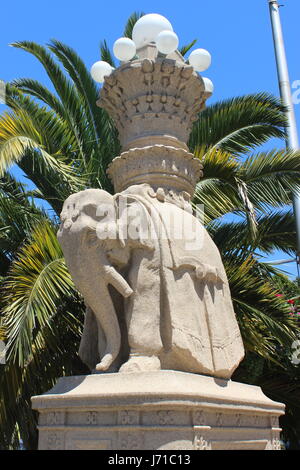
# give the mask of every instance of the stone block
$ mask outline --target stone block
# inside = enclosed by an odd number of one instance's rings
[[[39,411],[39,449],[44,450],[184,450],[280,450],[280,430],[278,419],[284,412],[284,405],[275,402],[266,397],[258,387],[201,375],[172,371],[119,374],[99,374],[61,378],[55,387],[46,394],[32,398],[33,408]]]

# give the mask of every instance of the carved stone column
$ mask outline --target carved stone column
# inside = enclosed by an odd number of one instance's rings
[[[202,175],[202,166],[199,160],[194,158],[186,145],[192,126],[198,115],[204,109],[206,99],[211,95],[205,91],[202,78],[178,56],[177,60],[153,58],[146,58],[127,63],[120,67],[110,76],[106,79],[100,95],[98,105],[106,109],[114,120],[119,132],[119,136],[123,151],[120,156],[115,159],[109,167],[108,172],[113,181],[116,191],[120,192],[134,184],[149,183],[153,188],[162,187],[169,191],[173,190],[186,193],[192,196],[197,182]]]

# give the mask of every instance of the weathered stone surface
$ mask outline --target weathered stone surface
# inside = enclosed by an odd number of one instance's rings
[[[87,316],[94,312],[96,325],[85,326],[81,355],[85,362],[99,370],[109,370],[119,355],[124,358],[126,353],[122,345],[121,336],[128,338],[129,360],[121,366],[120,372],[171,369],[210,375],[229,379],[244,355],[243,345],[233,308],[226,274],[217,248],[202,225],[193,215],[188,194],[153,187],[147,184],[139,184],[113,196],[101,190],[91,189],[71,196],[65,203],[62,215],[62,224],[58,234],[70,272],[89,309]],[[108,284],[112,285],[126,300],[121,303],[117,316],[114,305],[115,292],[109,292]],[[122,334],[118,319],[126,319]]]
[[[185,144],[188,139],[192,124],[197,118],[198,113],[204,108],[206,99],[211,95],[205,91],[203,79],[196,73],[192,67],[182,62],[170,59],[151,59],[145,58],[142,60],[138,60],[126,63],[117,69],[106,79],[100,95],[98,105],[105,108],[113,118],[118,129],[121,143],[124,151],[131,148],[144,146],[143,139],[139,145],[139,140],[148,137],[149,146],[153,137],[157,138],[155,143],[165,143],[158,139],[170,136]]]
[[[124,152],[111,163],[107,171],[113,182],[116,191],[120,192],[133,185],[147,183],[156,188],[160,187],[164,188],[168,191],[172,190],[176,191],[187,192],[192,197],[194,193],[195,185],[203,175],[202,170],[203,168],[199,160],[183,148],[177,148],[170,146],[157,144],[140,148],[135,148]]]
[[[161,450],[234,450],[238,449],[257,450],[276,450],[280,449],[278,417],[284,413],[283,405],[273,402],[265,396],[258,387],[198,375],[172,371],[123,374],[107,374],[62,378],[52,390],[43,396],[33,398],[33,407],[40,411],[39,428],[39,449],[66,449]]]

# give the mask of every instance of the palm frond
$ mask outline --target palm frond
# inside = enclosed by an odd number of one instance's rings
[[[184,57],[192,48],[196,43],[197,41],[197,39],[192,40],[189,44],[182,46],[179,50],[180,54]]]
[[[30,53],[36,57],[44,67],[61,101],[64,112],[64,118],[69,124],[76,138],[78,147],[81,151],[83,159],[85,155],[84,148],[84,142],[89,139],[85,139],[86,134],[84,124],[84,118],[80,99],[77,91],[73,84],[66,77],[61,69],[53,59],[45,47],[30,41],[23,41],[10,44],[14,47],[21,49]]]
[[[257,250],[262,253],[269,254],[273,253],[276,249],[291,255],[296,252],[296,244],[295,221],[293,213],[290,209],[289,211],[273,211],[265,215],[261,215],[257,220],[257,229],[255,239],[249,229],[248,223],[244,220],[236,222],[230,222],[214,221],[209,224],[207,229],[222,253],[229,251],[237,251],[241,250],[253,253]]]
[[[101,60],[108,62],[112,67],[116,67],[116,65],[112,54],[106,41],[105,40],[100,42],[100,54]]]
[[[31,396],[42,394],[53,387],[59,377],[66,375],[76,375],[88,372],[79,359],[77,353],[83,321],[82,312],[83,314],[82,304],[76,299],[69,296],[67,303],[62,299],[61,306],[53,314],[51,319],[47,325],[38,329],[35,333],[32,346],[32,353],[26,364],[26,367],[20,367],[18,363],[8,359],[5,365],[0,368],[0,448],[7,449],[19,449],[21,440],[26,449],[37,449],[37,414],[31,409]]]
[[[63,65],[74,83],[82,100],[82,105],[85,110],[86,124],[86,128],[90,130],[89,138],[85,143],[87,155],[86,160],[85,170],[89,175],[91,181],[94,185],[99,186],[104,189],[110,189],[111,185],[109,181],[105,170],[108,164],[116,156],[120,153],[120,147],[116,127],[112,120],[104,109],[100,108],[96,105],[99,90],[82,60],[74,50],[61,42],[53,39],[49,45],[49,48]],[[110,55],[106,42],[103,46],[103,53]],[[104,56],[101,58],[113,64],[112,57]]]
[[[223,257],[225,266],[229,280],[233,303],[237,316],[246,349],[252,351],[261,356],[280,364],[277,352],[278,348],[283,345],[290,345],[297,337],[298,328],[297,323],[289,314],[289,308],[287,304],[275,296],[273,285],[260,275],[260,265],[254,257],[239,257],[234,253],[228,253]]]
[[[145,15],[145,13],[141,12],[134,12],[128,19],[125,26],[123,34],[123,36],[132,39],[132,31],[135,24],[141,17]]]
[[[25,173],[43,192],[47,200],[55,209],[59,211],[62,203],[69,194],[83,187],[84,183],[84,178],[78,174],[78,166],[74,160],[78,156],[71,151],[74,147],[75,141],[64,124],[60,122],[52,111],[41,108],[28,98],[19,96],[13,103],[14,112],[4,112],[0,119],[0,172],[5,173],[15,162],[22,168]]]
[[[8,358],[14,362],[18,361],[19,367],[24,367],[33,353],[32,346],[36,331],[48,325],[54,313],[60,304],[63,296],[73,295],[75,288],[63,260],[63,255],[54,230],[49,223],[45,222],[37,226],[34,230],[30,241],[25,244],[18,253],[17,259],[13,261],[4,289],[3,299],[6,306],[3,310],[3,326],[9,339],[8,344]]]
[[[200,114],[198,120],[194,124],[189,143],[190,150],[194,151],[204,143],[208,147],[216,147],[222,150],[238,155],[243,154],[256,147],[264,143],[269,139],[273,137],[283,138],[285,135],[285,130],[287,123],[285,109],[279,100],[268,94],[263,93],[234,98],[217,103],[209,107]]]
[[[12,81],[11,85],[14,89],[21,90],[25,94],[29,94],[29,95],[38,99],[45,104],[51,109],[54,110],[63,120],[65,117],[65,110],[59,98],[53,93],[45,86],[41,83],[39,81],[28,78],[20,78]],[[16,106],[16,100],[12,100],[8,103],[13,110]],[[15,94],[13,97],[16,98]],[[16,90],[13,91],[16,93]]]
[[[26,194],[23,190],[23,186],[17,187],[17,181],[10,179],[0,178],[0,242],[1,264],[0,270],[1,274],[7,274],[10,265],[15,253],[30,234],[34,226],[38,223],[46,219],[46,215],[43,210],[37,208],[32,200],[30,201],[26,198]]]
[[[228,213],[240,215],[248,219],[254,237],[257,230],[257,219],[261,213],[268,214],[275,208],[283,209],[292,202],[292,193],[300,190],[299,152],[273,151],[256,154],[247,158],[245,162],[241,162],[227,152],[223,152],[214,148],[205,150],[202,146],[195,154],[202,162],[204,166],[204,177],[197,183],[194,199],[194,204],[203,205],[205,213],[205,224]]]

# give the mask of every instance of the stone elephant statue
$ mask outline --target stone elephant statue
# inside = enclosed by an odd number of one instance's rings
[[[202,225],[193,215],[186,194],[152,187],[148,184],[138,184],[130,187],[121,193],[113,196],[101,190],[89,189],[70,196],[64,204],[61,216],[61,226],[58,235],[71,274],[88,307],[80,350],[80,355],[90,368],[102,371],[113,371],[128,372],[144,370],[172,369],[224,378],[229,378],[244,356],[243,344],[233,308],[226,274],[217,248]],[[119,365],[115,362],[121,351],[123,355]],[[128,347],[124,353],[125,343]]]

